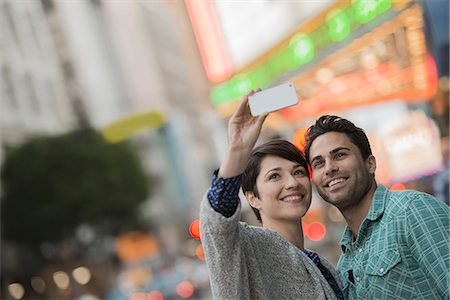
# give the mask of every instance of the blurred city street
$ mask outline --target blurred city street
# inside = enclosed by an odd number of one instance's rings
[[[227,148],[227,122],[243,96],[252,89],[272,87],[287,82],[294,83],[299,100],[298,104],[273,113],[268,117],[258,143],[277,137],[285,138],[303,150],[306,129],[325,113],[347,118],[366,131],[377,161],[376,181],[392,189],[415,189],[428,193],[449,205],[449,0],[279,0],[0,0],[0,156],[1,254],[0,299],[153,300],[212,299],[198,222],[200,202]],[[319,252],[335,265],[341,253],[339,243],[345,223],[338,209],[326,203],[314,192],[311,208],[302,220],[306,248]],[[254,225],[259,224],[246,201],[242,201],[242,220]]]

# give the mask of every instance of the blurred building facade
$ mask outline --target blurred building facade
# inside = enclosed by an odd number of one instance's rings
[[[190,222],[198,216],[199,203],[209,183],[211,172],[218,163],[217,144],[212,136],[214,129],[225,134],[224,126],[214,115],[208,100],[210,85],[205,76],[184,3],[180,1],[155,2],[143,1],[113,1],[91,0],[70,1],[34,0],[19,1],[5,0],[0,3],[2,42],[0,48],[0,65],[2,73],[0,103],[0,159],[3,159],[5,149],[19,144],[32,135],[61,133],[88,124],[99,130],[114,122],[143,112],[157,111],[164,115],[165,123],[161,129],[145,128],[129,137],[138,147],[146,170],[153,182],[152,193],[142,208],[142,215],[149,220],[161,253],[166,263],[186,254],[184,242],[188,239]],[[7,274],[2,274],[3,278],[7,284]],[[195,257],[195,252],[188,254]]]
[[[27,137],[34,134],[63,132],[74,126],[75,120],[72,104],[66,84],[61,62],[57,55],[56,42],[46,18],[45,10],[39,1],[1,1],[0,6],[1,21],[0,66],[1,70],[0,91],[0,160],[3,160],[5,148],[12,146],[21,142]]]

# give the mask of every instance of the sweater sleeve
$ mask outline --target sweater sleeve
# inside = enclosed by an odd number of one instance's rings
[[[237,176],[229,178],[218,178],[217,176],[218,170],[215,170],[213,177],[211,187],[208,192],[207,195],[208,200],[212,208],[217,212],[228,218],[232,216],[236,210],[238,206],[239,200],[239,192],[242,175]]]
[[[247,266],[245,260],[245,255],[243,255],[240,219],[240,201],[238,201],[237,206],[234,212],[230,217],[226,217],[220,213],[214,210],[207,196],[210,192],[209,190],[201,202],[200,213],[200,224],[201,240],[205,255],[210,277],[210,283],[214,299],[249,299],[248,288],[241,288],[249,286],[248,281]]]

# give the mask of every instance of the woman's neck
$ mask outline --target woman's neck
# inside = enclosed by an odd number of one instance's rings
[[[268,228],[276,232],[285,239],[300,249],[304,249],[304,240],[302,227],[301,223],[301,219],[294,222],[285,220],[263,220],[263,227]]]

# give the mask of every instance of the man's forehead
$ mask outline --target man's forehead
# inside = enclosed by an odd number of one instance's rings
[[[353,149],[357,147],[354,145],[345,133],[335,132],[328,132],[319,136],[313,141],[311,145],[310,152],[311,157],[318,155],[324,155],[329,153],[334,152],[342,148]]]

